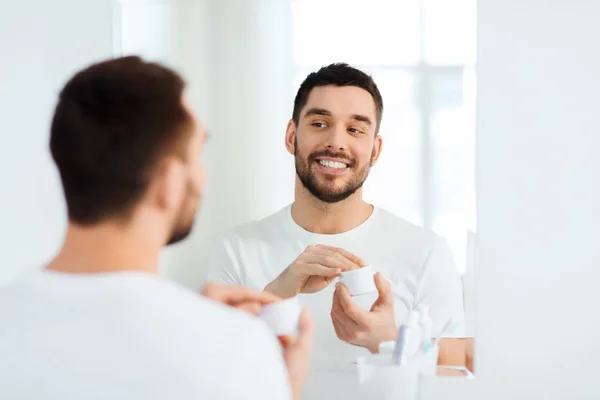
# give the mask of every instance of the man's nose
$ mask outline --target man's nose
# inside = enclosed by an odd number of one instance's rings
[[[331,129],[327,137],[325,145],[327,148],[333,151],[344,151],[347,147],[347,133],[345,127],[341,126],[336,126],[332,129]]]

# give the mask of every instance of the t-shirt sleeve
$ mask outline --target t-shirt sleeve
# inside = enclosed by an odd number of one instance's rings
[[[205,281],[208,282],[217,282],[229,284],[242,285],[246,284],[244,275],[243,275],[238,255],[234,247],[232,239],[226,236],[225,236],[218,240],[211,253],[209,260],[207,273]]]
[[[237,362],[235,366],[236,373],[240,375],[240,384],[244,389],[244,398],[250,399],[273,400],[291,400],[292,396],[290,382],[281,347],[273,333],[259,320],[251,328],[239,333],[241,339],[238,345],[238,351]]]
[[[454,330],[443,336],[450,337],[463,337],[465,329],[464,324],[464,315],[462,281],[453,259],[452,253],[445,239],[438,237],[425,263],[421,279],[418,287],[415,306],[424,305],[429,306],[433,325],[433,337],[439,336],[448,319],[452,318],[454,323]]]

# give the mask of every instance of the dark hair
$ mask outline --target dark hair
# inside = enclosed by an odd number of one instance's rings
[[[161,158],[171,153],[184,158],[183,144],[189,133],[192,119],[182,103],[185,82],[177,73],[156,63],[149,63],[136,56],[129,56],[96,63],[80,71],[68,81],[60,93],[51,126],[50,149],[61,178],[70,221],[84,225],[95,224],[107,218],[123,218],[128,216],[147,188],[153,168]]]
[[[383,110],[383,100],[378,88],[371,76],[345,63],[335,63],[321,68],[316,72],[310,73],[302,83],[299,88],[295,98],[292,118],[295,124],[298,125],[301,111],[307,104],[310,93],[315,87],[331,85],[338,86],[355,86],[363,89],[370,93],[373,98],[375,104],[377,121],[376,132],[379,131]]]

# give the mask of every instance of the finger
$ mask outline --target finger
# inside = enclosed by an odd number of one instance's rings
[[[363,322],[365,316],[363,315],[366,311],[361,310],[352,299],[348,292],[346,288],[343,284],[339,283],[336,287],[336,291],[338,292],[339,301],[342,309],[345,315],[347,315],[350,319],[359,324]]]
[[[263,305],[273,303],[281,300],[281,298],[269,292],[253,290],[246,287],[239,287],[239,289],[231,292],[228,296],[230,302],[254,301],[259,303]]]
[[[208,282],[203,288],[201,294],[209,298],[214,301],[224,303],[230,305],[230,298],[232,293],[241,293],[249,291],[249,289],[241,286],[235,285],[225,284],[214,282]]]
[[[349,340],[349,338],[347,330],[345,327],[344,323],[340,320],[340,318],[339,314],[332,313],[331,318],[332,318],[332,322],[336,335],[339,339],[344,341]]]
[[[391,289],[391,284],[386,280],[382,276],[378,271],[374,278],[375,284],[378,291],[379,296],[376,302],[378,306],[379,305],[393,305],[393,295]]]
[[[204,285],[204,286],[201,291],[201,294],[214,300],[216,300],[216,298],[220,292],[221,292],[224,285],[214,282],[209,282]]]
[[[345,334],[341,328],[341,324],[339,324],[337,320],[336,315],[332,313],[331,316],[332,320],[332,324],[337,337],[341,340],[345,341],[347,339],[346,338]]]
[[[343,310],[340,303],[338,286],[342,285],[343,284],[339,283],[337,284],[336,285],[336,289],[334,292],[332,306],[332,313],[339,312],[343,312]]]
[[[338,269],[344,271],[356,268],[350,261],[344,258],[341,254],[325,249],[320,248],[307,253],[303,256],[303,261],[307,263],[318,264],[322,265],[327,268]]]
[[[319,249],[323,249],[334,252],[339,254],[351,262],[356,266],[361,267],[365,265],[365,262],[361,258],[350,252],[342,248],[323,245],[316,245],[315,247]]]
[[[362,267],[366,265],[364,261],[359,257],[353,254],[342,248],[337,248],[337,247],[333,249],[343,255],[346,259],[350,260],[351,262],[359,267]]]
[[[352,333],[359,331],[359,325],[354,321],[347,316],[340,307],[338,312],[332,311],[331,316],[334,328],[336,331],[336,333],[341,340],[347,341],[352,339]]]
[[[337,277],[343,271],[339,268],[330,268],[318,263],[306,263],[304,266],[303,273],[307,275],[313,275],[327,277]]]
[[[236,308],[247,312],[253,315],[257,316],[260,312],[262,308],[262,304],[258,302],[241,302],[243,303],[231,304],[231,305]]]
[[[295,341],[295,338],[291,335],[285,335],[283,336],[279,336],[278,339],[283,348],[285,349],[292,345]]]
[[[343,270],[351,270],[355,269],[360,268],[361,265],[356,264],[350,259],[344,256],[344,254],[337,250],[337,248],[321,245],[317,245],[313,251],[307,254],[307,256],[319,256],[316,261],[312,262],[318,262],[326,266],[331,267],[335,267],[340,268]]]
[[[301,314],[299,320],[297,341],[293,345],[294,347],[308,352],[312,351],[314,339],[314,326],[311,314],[309,309],[304,309]]]
[[[223,302],[232,305],[237,303],[253,301],[263,304],[268,304],[280,300],[280,298],[271,293],[262,291],[255,291],[243,286],[215,284],[210,284],[205,287],[204,295],[216,301]]]

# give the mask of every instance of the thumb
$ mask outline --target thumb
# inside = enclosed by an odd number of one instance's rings
[[[311,315],[309,309],[304,309],[301,314],[299,321],[298,332],[298,336],[294,346],[300,349],[301,351],[309,353],[312,352],[313,343],[314,335],[314,327]]]
[[[374,306],[382,307],[389,306],[393,307],[393,295],[391,289],[391,285],[388,281],[383,278],[379,272],[377,272],[374,278],[376,287],[378,291],[378,298],[375,303]]]
[[[280,343],[284,349],[286,349],[291,346],[295,342],[295,338],[290,335],[286,335],[282,336],[279,336],[278,338]]]
[[[312,348],[312,344],[314,332],[314,328],[309,309],[304,309],[299,317],[298,330],[298,337],[296,338],[291,335],[287,335],[279,336],[278,339],[280,343],[285,350],[289,350],[291,348],[296,348],[300,347],[310,351]]]
[[[314,327],[309,308],[305,308],[300,315],[300,320],[298,324],[298,337],[297,342],[300,347],[304,347],[308,350],[312,348],[312,344],[313,340],[315,327]]]

